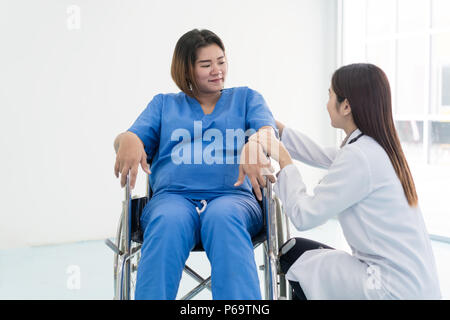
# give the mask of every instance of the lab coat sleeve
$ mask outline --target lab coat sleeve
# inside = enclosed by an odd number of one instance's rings
[[[316,143],[304,134],[291,128],[285,127],[283,130],[281,140],[293,159],[297,160],[312,166],[324,169],[328,169],[335,159],[338,149],[336,148],[323,148]]]
[[[330,218],[338,214],[361,200],[368,195],[371,189],[371,180],[368,162],[364,155],[356,148],[351,149],[347,147],[336,159],[329,169],[327,174],[316,187],[312,196],[308,195],[301,175],[297,167],[293,164],[288,165],[280,171],[274,190],[282,202],[284,210],[296,228],[301,231],[310,229],[324,223]]]
[[[261,94],[254,90],[248,88],[246,99],[247,108],[246,109],[246,130],[253,129],[256,133],[262,126],[271,126],[275,131],[278,135],[278,130],[276,125],[275,120],[266,102]]]
[[[127,131],[133,132],[140,138],[144,145],[148,157],[152,158],[156,151],[159,145],[160,136],[161,118],[161,112],[163,101],[163,95],[159,94],[154,97],[128,130]]]

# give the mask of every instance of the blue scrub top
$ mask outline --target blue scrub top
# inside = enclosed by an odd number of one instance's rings
[[[238,178],[239,168],[240,151],[250,135],[264,126],[271,126],[277,131],[273,116],[261,94],[247,87],[236,87],[222,90],[221,96],[217,102],[212,113],[205,115],[198,101],[182,92],[175,94],[157,94],[128,130],[136,134],[142,141],[149,159],[153,158],[151,168],[150,183],[154,194],[165,192],[182,193],[192,198],[203,199],[223,194],[252,194],[252,188],[248,177],[240,187],[233,187]]]

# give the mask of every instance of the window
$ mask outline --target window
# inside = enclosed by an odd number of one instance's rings
[[[340,7],[342,38],[340,51],[340,65],[361,62],[369,62],[377,65],[385,71],[391,84],[395,124],[416,184],[419,201],[429,233],[436,238],[450,240],[450,202],[449,198],[450,180],[450,1],[446,0],[342,0]]]
[[[440,101],[440,108],[442,108],[442,112],[445,113],[449,111],[450,105],[450,63],[449,65],[445,65],[443,66],[439,69],[440,73],[439,79],[440,81],[438,87],[440,90],[439,96],[441,100]]]

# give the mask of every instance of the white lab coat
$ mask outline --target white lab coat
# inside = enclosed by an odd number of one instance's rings
[[[274,190],[282,202],[285,212],[298,230],[307,230],[323,224],[330,218],[337,215],[345,237],[352,251],[352,255],[342,250],[320,249],[305,252],[291,267],[286,275],[287,279],[299,282],[308,299],[440,299],[441,297],[434,256],[428,234],[419,207],[410,207],[404,194],[402,186],[386,153],[376,141],[365,134],[352,144],[347,143],[361,133],[358,129],[351,134],[346,143],[341,149],[323,149],[306,136],[290,128],[284,128],[282,138],[282,142],[293,158],[313,166],[329,169],[327,173],[314,190],[314,195],[308,195],[300,173],[295,165],[288,165],[280,171]]]

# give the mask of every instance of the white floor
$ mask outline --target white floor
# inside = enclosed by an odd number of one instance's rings
[[[113,253],[102,241],[86,241],[69,244],[4,250],[0,250],[0,299],[113,299]],[[291,236],[302,236],[328,244],[336,248],[347,250],[347,246],[340,230],[337,221],[331,220],[326,224],[308,232],[295,232]],[[441,283],[441,291],[444,299],[450,299],[450,245],[432,241],[433,247]],[[209,263],[204,253],[192,253],[188,260],[188,264],[205,277],[210,271]],[[183,276],[180,286],[178,296],[184,295],[196,283],[187,276]],[[258,265],[262,264],[262,248],[257,248],[255,257]],[[196,297],[196,299],[211,299],[211,294],[206,290]]]

